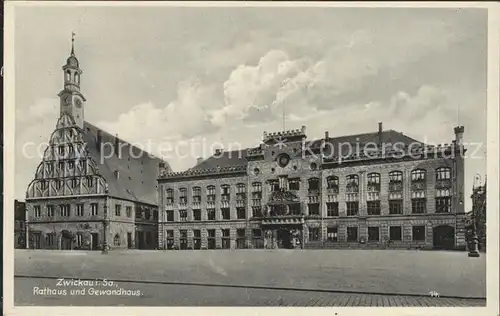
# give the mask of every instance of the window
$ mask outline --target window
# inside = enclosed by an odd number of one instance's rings
[[[331,193],[338,193],[339,191],[339,181],[338,177],[334,176],[331,176],[327,178],[327,189],[331,191],[333,192]]]
[[[76,216],[84,216],[84,205],[82,204],[77,204],[76,207]]]
[[[88,187],[92,187],[93,185],[93,178],[91,177],[87,177],[87,185]]]
[[[246,185],[242,183],[238,183],[236,189],[236,200],[239,201],[245,201],[246,199]]]
[[[289,190],[299,190],[300,188],[300,179],[290,179],[289,182]]]
[[[403,189],[403,173],[400,171],[393,171],[389,173],[389,191],[393,192],[396,191],[402,191]]]
[[[230,247],[230,230],[228,229],[223,229],[221,230],[222,234],[222,248],[225,249],[229,249]]]
[[[54,247],[56,244],[56,234],[54,233],[49,233],[48,235],[47,233],[46,239],[47,245],[50,247]]]
[[[245,229],[237,229],[236,232],[236,247],[237,249],[241,249],[245,248]]]
[[[255,248],[264,248],[264,242],[261,229],[253,229],[252,232],[252,246]]]
[[[263,217],[262,208],[259,206],[256,206],[252,207],[252,216],[257,218],[259,217]]]
[[[158,210],[154,210],[153,213],[153,220],[158,220]]]
[[[289,215],[301,215],[301,211],[299,202],[294,204],[289,204]]]
[[[126,206],[126,216],[128,217],[132,217],[132,207],[130,206]]]
[[[196,250],[201,249],[201,231],[197,229],[195,230],[193,230],[193,248]]]
[[[346,202],[347,214],[347,216],[355,216],[358,214],[359,208],[359,203],[356,201],[352,202]]]
[[[55,214],[54,205],[47,205],[47,214],[49,217],[53,217]]]
[[[207,232],[207,248],[210,249],[215,249],[216,247],[216,239],[215,241],[216,236],[215,229],[208,229]]]
[[[358,239],[358,228],[356,227],[347,227],[347,241],[357,241]]]
[[[201,210],[199,209],[193,209],[193,220],[196,221],[201,221]]]
[[[64,157],[65,151],[64,146],[62,145],[58,147],[58,152],[60,156]]]
[[[187,204],[187,189],[185,188],[180,188],[179,190],[180,196],[179,203],[182,204]]]
[[[201,188],[199,187],[193,187],[193,203],[201,203]]]
[[[312,178],[308,180],[309,186],[309,193],[318,192],[320,187],[319,183],[320,183],[318,178]]]
[[[221,200],[224,201],[229,201],[230,199],[230,189],[229,185],[222,185],[221,188]]]
[[[93,216],[97,216],[98,214],[98,204],[96,203],[92,203],[91,206],[91,215]]]
[[[187,236],[187,230],[180,230],[180,240],[179,238],[180,244],[180,250],[186,250],[187,248],[188,239]]]
[[[401,200],[389,200],[389,214],[402,214],[403,212],[403,201]]]
[[[436,170],[436,180],[450,180],[451,178],[451,169],[446,167],[442,167],[437,169]]]
[[[309,241],[318,241],[320,237],[320,229],[317,227],[309,227]]]
[[[389,234],[390,232],[390,240],[393,241],[400,241],[402,237],[402,231],[400,226],[391,226],[390,229]]]
[[[319,216],[320,215],[319,208],[319,204],[315,203],[313,204],[308,204],[309,215],[315,216]]]
[[[172,230],[167,230],[166,233],[167,238],[166,242],[167,242],[166,248],[169,250],[173,249],[174,243],[174,231]]]
[[[379,241],[380,238],[379,233],[379,227],[368,227],[368,241]]]
[[[47,169],[48,173],[52,173],[54,168],[54,167],[53,163],[47,163]]]
[[[166,212],[167,222],[173,222],[174,220],[174,211],[172,210],[167,210]]]
[[[86,163],[83,159],[83,162],[81,159],[78,163],[79,168],[84,172],[85,172]]]
[[[187,210],[180,210],[179,213],[179,220],[182,222],[186,222],[188,219],[187,215]]]
[[[378,173],[369,173],[367,176],[367,183],[368,191],[376,192],[380,192],[380,174]]]
[[[346,191],[349,193],[355,193],[359,192],[359,179],[358,175],[348,175],[346,178]]]
[[[64,171],[65,165],[65,163],[63,162],[59,162],[58,165],[59,170]]]
[[[174,193],[173,189],[167,189],[166,192],[166,204],[173,204],[174,202]]]
[[[380,202],[379,200],[377,201],[367,201],[367,211],[368,215],[380,215],[381,213],[381,209]]]
[[[252,197],[254,205],[260,205],[262,197],[262,185],[260,182],[256,182],[252,184]]]
[[[336,227],[327,227],[327,239],[328,241],[337,242],[338,240],[338,228]]]
[[[278,180],[270,180],[269,183],[270,191],[272,192],[279,191],[280,187],[279,189],[279,184]]]
[[[78,186],[78,179],[76,178],[72,178],[71,180],[71,184],[72,188],[74,188]]]
[[[73,145],[69,145],[68,148],[69,156],[72,156],[74,153],[74,149]],[[72,134],[72,130],[70,130],[70,134]]]
[[[69,161],[68,164],[69,169],[73,170],[75,166],[74,161]]]
[[[215,220],[216,218],[215,213],[215,209],[211,208],[212,209],[207,209],[207,219],[210,220]]]
[[[69,217],[70,215],[70,205],[68,204],[66,205],[60,205],[60,212],[62,217]]]
[[[61,189],[63,185],[63,181],[61,180],[56,180],[56,187],[57,189]]]
[[[77,233],[75,237],[75,247],[78,248],[82,247],[83,243],[83,234],[79,233]]]
[[[46,190],[48,187],[48,182],[44,180],[43,180],[40,182],[41,186],[41,190]]]
[[[246,217],[246,209],[243,207],[238,207],[237,210],[237,219],[245,219]]]
[[[120,236],[117,234],[116,234],[113,239],[113,245],[116,247],[120,246]]]
[[[327,210],[327,216],[332,217],[339,216],[339,207],[338,202],[328,202],[327,204],[326,202]]]
[[[41,207],[40,205],[36,205],[32,208],[34,208],[34,217],[40,217],[41,215]]]
[[[151,217],[151,213],[150,209],[145,209],[144,212],[144,216],[146,220],[149,220]]]
[[[421,214],[426,212],[426,199],[412,199],[412,213]]]
[[[421,182],[426,180],[426,171],[421,169],[416,169],[418,170],[413,170],[411,174],[411,178],[412,182]]]
[[[121,205],[117,204],[116,206],[115,204],[115,215],[117,216],[121,216]]]
[[[436,213],[447,213],[451,212],[451,197],[447,196],[448,197],[437,197],[436,200]]]
[[[215,202],[215,186],[208,186],[207,189],[207,201],[210,202]]]
[[[425,226],[413,226],[412,229],[412,239],[415,241],[425,241]]]
[[[221,211],[221,215],[223,216],[221,216],[223,220],[229,220],[230,218],[230,209],[228,208],[222,208]]]

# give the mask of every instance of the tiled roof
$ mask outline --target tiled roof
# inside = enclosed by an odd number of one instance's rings
[[[168,163],[132,145],[125,141],[118,139],[120,143],[120,158],[114,152],[114,146],[116,145],[117,137],[110,134],[87,122],[84,122],[84,137],[90,154],[97,164],[100,173],[105,179],[108,185],[109,194],[114,197],[137,201],[157,205],[156,187],[159,170],[159,164],[162,162],[167,170],[170,170]],[[98,144],[99,133],[102,146]]]
[[[217,168],[218,167],[239,166],[247,164],[247,148],[240,151],[232,151],[222,152],[221,155],[215,155],[208,158],[188,170],[193,171]],[[341,146],[339,145],[348,143],[354,147],[358,143],[361,145],[372,142],[376,144],[379,142],[379,135],[378,131],[373,133],[368,133],[344,136],[329,138],[329,143],[331,143],[334,151],[342,150],[342,156],[347,153],[349,146]],[[423,143],[394,130],[382,131],[382,142],[388,144],[401,143],[407,146],[413,143],[423,144]],[[307,142],[306,145],[310,148],[319,148],[323,140],[324,139],[318,139]]]

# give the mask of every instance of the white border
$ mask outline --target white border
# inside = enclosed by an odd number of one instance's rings
[[[362,310],[370,315],[462,315],[478,314],[483,315],[498,315],[499,283],[498,277],[499,221],[499,150],[498,146],[499,128],[499,90],[500,72],[499,53],[500,5],[494,2],[350,2],[343,3],[329,2],[186,2],[124,2],[110,1],[102,2],[94,1],[76,2],[72,1],[64,2],[59,1],[43,2],[6,1],[4,8],[4,97],[4,244],[4,295],[3,299],[4,315],[77,315],[100,314],[139,315],[145,312],[162,314],[171,313],[175,315],[191,315],[198,312],[204,315],[231,315],[235,313],[242,315],[271,314],[275,316],[311,314],[318,315],[359,315]],[[84,6],[88,7],[105,6],[113,7],[120,6],[138,6],[239,7],[410,7],[445,8],[485,8],[489,9],[488,32],[488,81],[487,132],[487,215],[488,219],[487,232],[487,307],[472,308],[446,307],[427,308],[409,307],[334,307],[322,308],[308,307],[304,308],[292,307],[250,307],[246,308],[236,307],[13,307],[13,234],[5,233],[14,231],[14,191],[14,124],[15,107],[14,90],[15,86],[14,57],[14,10],[16,6],[20,7],[29,6]]]

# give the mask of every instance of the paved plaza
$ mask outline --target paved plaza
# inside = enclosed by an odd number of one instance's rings
[[[410,251],[382,250],[301,250],[167,251],[116,251],[103,255],[97,252],[26,250],[17,250],[15,256],[15,303],[21,305],[97,305],[180,306],[196,305],[215,306],[440,306],[480,306],[485,304],[486,290],[486,255],[477,258],[468,258],[466,252]],[[104,294],[96,297],[94,293],[82,295],[33,294],[34,289],[57,289],[58,278],[114,281],[114,287],[124,290],[120,293]],[[439,298],[430,297],[431,290],[440,294]],[[62,286],[69,291],[74,286]]]

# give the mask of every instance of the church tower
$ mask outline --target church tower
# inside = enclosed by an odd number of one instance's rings
[[[79,67],[79,62],[74,53],[74,39],[75,33],[72,33],[72,41],[71,54],[67,59],[66,64],[62,67],[64,78],[64,88],[58,95],[60,98],[60,115],[67,114],[72,116],[77,126],[83,129],[84,117],[84,103],[86,100],[80,91],[80,78],[82,71]]]

